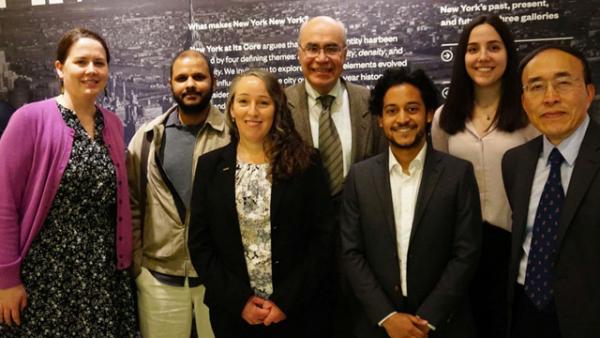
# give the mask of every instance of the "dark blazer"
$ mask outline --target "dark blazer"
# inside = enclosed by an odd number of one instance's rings
[[[387,337],[384,329],[377,326],[378,322],[393,311],[416,314],[429,321],[437,330],[430,337],[474,337],[472,315],[467,300],[467,290],[479,258],[481,242],[481,218],[479,196],[472,165],[468,162],[434,150],[428,147],[415,211],[408,252],[407,273],[408,298],[402,296],[394,217],[388,165],[388,152],[354,165],[348,177],[344,192],[341,217],[341,230],[343,254],[342,262],[354,291],[363,306],[363,312],[354,319],[354,331],[357,336],[366,338]]]
[[[600,333],[600,152],[600,127],[595,121],[590,121],[572,172],[559,225],[558,250],[555,260],[555,278],[553,282],[556,309],[562,338],[577,337],[589,337]],[[518,274],[519,264],[523,254],[522,246],[526,233],[526,225],[532,185],[538,159],[543,149],[542,135],[523,145],[507,151],[503,158],[502,165],[504,184],[512,211],[512,237],[511,258],[509,270],[509,310],[513,307],[514,289]]]
[[[235,195],[236,142],[227,146],[205,154],[198,161],[194,184],[188,245],[193,265],[200,277],[204,279],[206,290],[204,301],[210,308],[211,322],[217,337],[230,337],[230,327],[241,321],[242,309],[253,292],[250,286],[236,208]],[[316,152],[312,164],[305,172],[285,181],[275,181],[272,186],[271,216],[272,274],[274,291],[270,299],[289,317],[283,322],[305,323],[309,320],[306,301],[322,283],[321,278],[329,267],[323,263],[330,254],[333,241],[333,223],[329,193],[324,169]],[[213,315],[218,315],[220,319],[213,322]]]
[[[369,113],[369,102],[370,94],[369,90],[365,87],[348,82],[342,79],[341,82],[345,85],[348,92],[352,131],[352,164],[377,154],[387,145],[384,138],[377,125],[376,118]],[[308,97],[306,91],[304,82],[301,82],[285,89],[289,108],[292,113],[296,130],[299,132],[303,140],[312,146],[317,146],[313,144],[308,107]]]

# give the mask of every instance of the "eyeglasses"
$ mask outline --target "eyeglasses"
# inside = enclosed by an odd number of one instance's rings
[[[544,95],[547,91],[550,85],[557,94],[562,95],[569,93],[577,87],[578,87],[580,79],[568,76],[562,76],[549,81],[545,80],[537,80],[530,83],[524,86],[523,87],[524,92],[528,95],[532,97],[540,97]]]
[[[317,57],[322,49],[326,56],[331,57],[339,56],[346,47],[342,47],[336,44],[332,44],[321,47],[315,44],[307,44],[304,48],[299,44],[299,48],[309,57]]]

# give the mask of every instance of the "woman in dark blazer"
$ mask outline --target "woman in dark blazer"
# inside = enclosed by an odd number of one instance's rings
[[[311,299],[324,282],[323,277],[333,254],[333,221],[326,174],[316,151],[303,142],[295,130],[283,90],[274,75],[261,70],[251,70],[236,77],[232,83],[225,113],[231,127],[232,144],[206,154],[199,159],[194,184],[188,245],[193,265],[205,282],[206,290],[204,302],[209,306],[211,323],[216,337],[306,337],[306,331],[311,322]]]

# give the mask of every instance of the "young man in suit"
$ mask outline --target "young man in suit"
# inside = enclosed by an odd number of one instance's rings
[[[583,54],[569,47],[561,46],[544,46],[532,52],[523,59],[520,69],[523,88],[522,104],[531,122],[543,135],[506,153],[503,159],[503,180],[512,210],[512,244],[509,274],[509,299],[512,337],[586,337],[598,335],[600,331],[600,244],[600,209],[597,204],[600,199],[600,126],[587,115],[595,93],[589,66]]]
[[[349,174],[344,191],[341,216],[342,260],[353,289],[362,306],[352,323],[356,337],[471,337],[475,335],[472,316],[467,298],[467,290],[479,258],[481,242],[481,218],[479,196],[472,165],[468,162],[437,151],[428,145],[426,132],[437,104],[436,90],[430,79],[420,70],[410,73],[403,69],[392,69],[385,72],[372,91],[371,112],[377,115],[379,124],[389,142],[389,149],[384,153],[354,165]]]

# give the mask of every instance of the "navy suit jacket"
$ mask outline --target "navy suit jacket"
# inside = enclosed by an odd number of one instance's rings
[[[591,120],[578,153],[567,191],[559,225],[558,250],[555,260],[555,276],[553,283],[557,316],[562,337],[588,337],[598,335],[600,331],[600,126]],[[505,188],[512,210],[512,238],[511,257],[509,269],[509,312],[513,305],[514,289],[523,252],[522,246],[526,233],[526,225],[532,185],[538,159],[543,148],[542,135],[525,144],[507,151],[503,158],[502,167]]]

